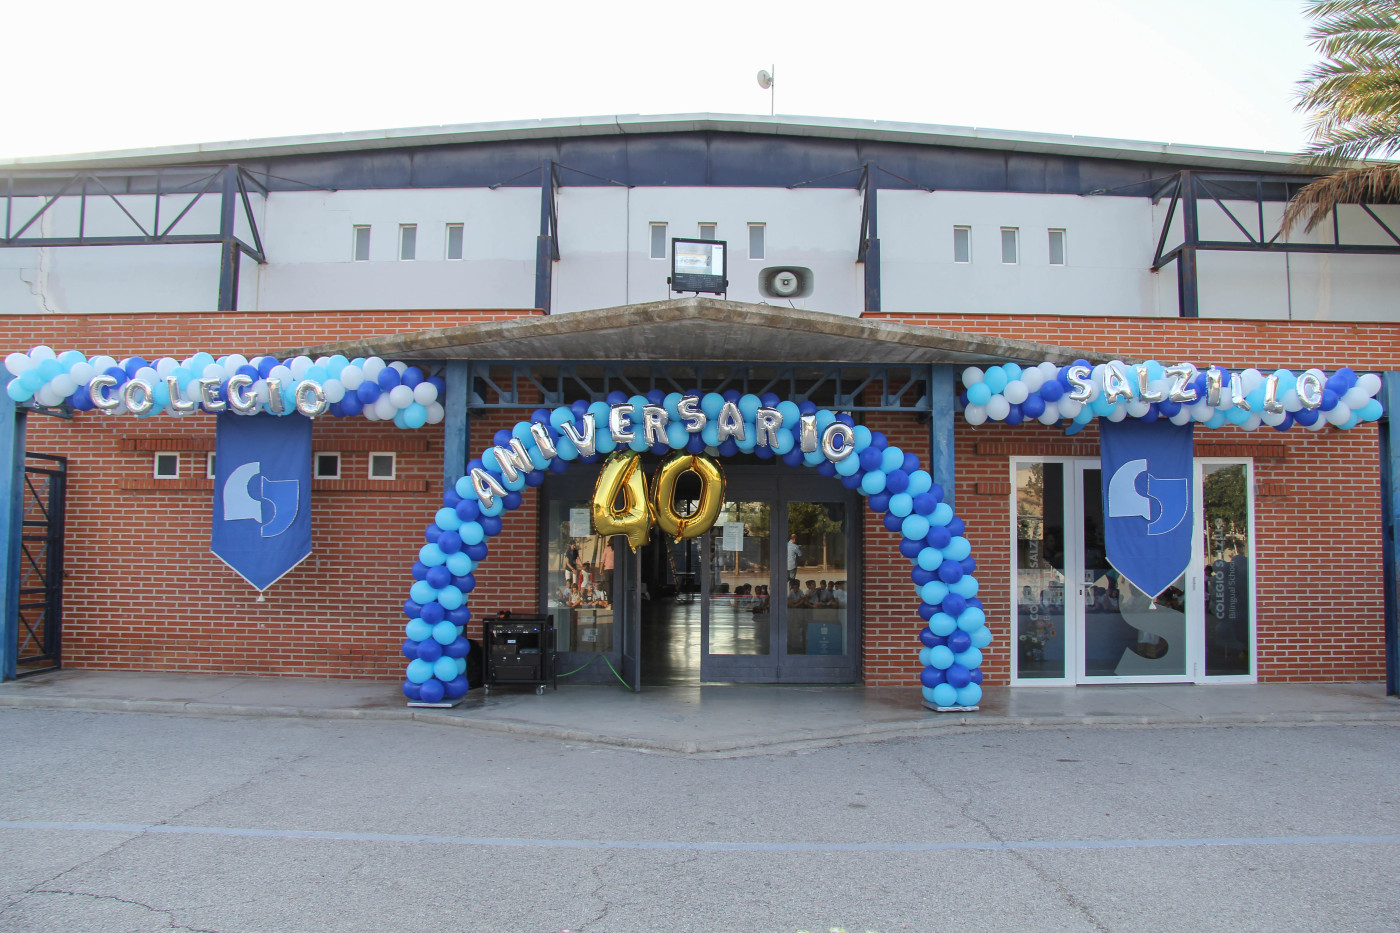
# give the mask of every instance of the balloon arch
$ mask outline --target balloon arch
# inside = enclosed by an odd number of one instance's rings
[[[471,616],[467,601],[475,585],[474,571],[489,556],[488,540],[502,531],[504,515],[520,506],[524,487],[541,485],[547,473],[562,473],[573,463],[604,464],[592,512],[599,534],[626,534],[634,548],[644,541],[653,521],[673,537],[693,537],[709,529],[715,509],[703,520],[705,493],[696,516],[680,517],[669,500],[675,477],[688,470],[699,473],[705,489],[717,479],[721,501],[723,476],[710,457],[746,454],[809,467],[864,495],[887,529],[900,535],[900,553],[912,562],[911,579],[925,626],[917,632],[924,699],[936,707],[975,707],[981,699],[982,650],[993,640],[977,593],[976,564],[962,524],[917,456],[890,444],[882,433],[854,423],[850,415],[764,395],[733,392],[627,396],[616,391],[603,401],[533,411],[531,419],[499,432],[444,497],[413,567],[415,581],[403,609],[408,619],[402,651],[408,662],[403,691],[410,701],[438,703],[467,693],[465,626]],[[644,451],[667,457],[658,472],[654,500],[635,461]],[[613,503],[620,492],[625,504],[620,510]]]

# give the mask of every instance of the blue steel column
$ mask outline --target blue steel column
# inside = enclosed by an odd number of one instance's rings
[[[6,478],[6,493],[0,500],[0,581],[4,599],[3,613],[0,617],[0,681],[15,678],[17,665],[19,597],[22,545],[26,415],[6,393],[0,393],[0,475]]]
[[[955,508],[955,456],[954,452],[955,402],[955,371],[953,366],[945,364],[931,365],[928,389],[930,408],[930,453],[931,471],[934,481],[944,488],[946,503]]]
[[[238,282],[240,263],[240,251],[235,239],[235,227],[237,187],[237,166],[229,165],[223,171],[220,211],[220,232],[221,244],[220,273],[217,311],[237,311]]]
[[[1395,417],[1400,408],[1400,372],[1383,373],[1381,399],[1386,414],[1380,423],[1382,518],[1382,549],[1383,555],[1385,614],[1384,618],[1387,695],[1400,695],[1400,543],[1397,539],[1397,530],[1400,526],[1400,431],[1396,430]]]
[[[450,487],[466,472],[467,454],[470,438],[470,429],[468,407],[470,388],[470,362],[465,360],[451,360],[445,366],[444,429],[444,489]]]

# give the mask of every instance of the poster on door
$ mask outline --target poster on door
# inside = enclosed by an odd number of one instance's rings
[[[1110,564],[1142,591],[1155,598],[1175,582],[1190,563],[1192,544],[1192,493],[1193,425],[1177,426],[1161,419],[1151,422],[1130,421],[1104,422],[1101,428],[1101,450],[1106,557]]]

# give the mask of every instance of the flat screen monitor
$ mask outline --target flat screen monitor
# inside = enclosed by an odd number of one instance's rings
[[[727,292],[727,276],[726,241],[673,238],[672,243],[672,263],[671,290],[677,292],[688,292],[722,294]]]

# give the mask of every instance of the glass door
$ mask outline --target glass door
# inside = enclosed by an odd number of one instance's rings
[[[1105,556],[1101,469],[1096,461],[1076,462],[1076,493],[1079,500],[1073,602],[1080,633],[1078,683],[1118,683],[1181,682],[1192,680],[1193,638],[1188,634],[1186,589],[1191,567],[1155,598],[1138,589],[1111,566]]]
[[[593,533],[590,509],[591,489],[582,482],[569,483],[569,477],[560,477],[550,481],[555,484],[543,508],[545,525],[542,546],[542,610],[554,617],[558,669],[568,683],[616,682],[612,669],[622,669],[624,609],[628,593],[636,590],[636,575],[629,566],[629,551],[623,538],[608,539]]]
[[[769,477],[759,480],[734,476],[728,482],[728,496],[716,524],[701,539],[705,557],[700,586],[701,618],[701,679],[705,681],[772,682],[778,679],[778,659],[771,594],[775,579],[772,556],[775,483]]]
[[[779,550],[784,572],[781,582],[785,596],[777,603],[780,681],[800,683],[851,682],[858,677],[859,641],[852,593],[857,582],[849,556],[855,551],[853,524],[858,511],[842,488],[828,481],[817,486],[786,485],[780,503],[782,544]]]

